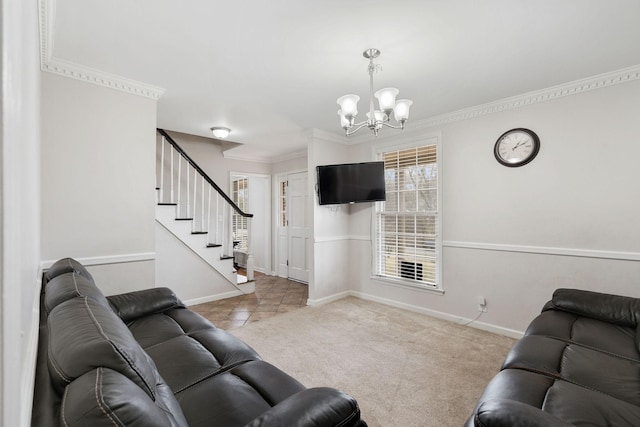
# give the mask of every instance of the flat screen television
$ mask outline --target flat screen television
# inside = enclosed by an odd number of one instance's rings
[[[385,201],[384,161],[317,166],[318,185],[317,189],[320,205]]]

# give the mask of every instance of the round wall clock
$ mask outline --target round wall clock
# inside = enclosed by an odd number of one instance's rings
[[[533,131],[523,128],[516,128],[508,131],[501,135],[496,142],[494,148],[494,155],[498,162],[505,166],[512,167],[522,166],[530,162],[535,158],[539,151],[540,145],[539,137]]]

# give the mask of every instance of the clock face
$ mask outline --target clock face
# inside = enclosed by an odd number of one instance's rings
[[[538,136],[533,131],[522,128],[518,128],[507,131],[497,139],[494,149],[494,154],[499,163],[509,167],[513,167],[522,166],[528,163],[538,154],[540,143]]]

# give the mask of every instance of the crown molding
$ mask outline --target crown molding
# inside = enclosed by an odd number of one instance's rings
[[[306,148],[304,149],[293,152],[280,155],[277,155],[270,158],[270,163],[277,163],[298,158],[306,158],[308,153]]]
[[[640,79],[640,64],[630,67],[582,79],[536,91],[529,92],[524,94],[506,98],[500,100],[439,115],[410,123],[409,127],[405,128],[404,132],[413,134],[435,127],[496,113],[510,110],[564,97],[578,94]],[[376,140],[375,135],[363,134],[350,140],[349,144],[358,144]],[[384,138],[392,135],[388,134]]]
[[[313,128],[304,132],[304,135],[310,140],[321,140],[327,142],[337,143],[347,145],[349,145],[353,142],[345,136],[334,134],[334,133],[315,128]]]
[[[225,159],[241,161],[247,162],[262,163],[272,163],[271,158],[272,157],[264,156],[237,154],[227,153],[229,152],[225,150],[222,154]]]
[[[39,0],[40,56],[41,70],[86,82],[157,100],[166,91],[162,88],[106,72],[80,64],[58,58],[53,57],[55,12],[56,8],[56,0]]]

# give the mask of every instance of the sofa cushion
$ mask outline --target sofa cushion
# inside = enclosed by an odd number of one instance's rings
[[[128,326],[135,338],[154,361],[160,373],[174,392],[190,386],[203,379],[247,361],[260,360],[259,355],[249,346],[224,330],[218,328],[196,313],[186,309],[170,309],[161,314],[148,316],[129,322]]]
[[[305,387],[293,378],[266,362],[258,360],[248,362],[224,371],[220,371],[176,392],[176,397],[181,406],[190,427],[207,427],[211,425],[211,419],[216,420],[216,425],[232,427],[245,425],[296,393],[303,391]],[[281,425],[304,425],[305,416],[293,422]]]
[[[88,297],[106,307],[110,306],[105,297],[92,281],[81,275],[75,272],[69,272],[58,275],[47,283],[44,301],[46,312],[50,313],[55,307],[61,303],[76,297]]]
[[[627,327],[565,312],[552,310],[543,312],[531,322],[525,333],[526,336],[533,335],[548,336],[594,348],[621,356],[640,361],[640,355],[637,344],[635,328]]]
[[[97,368],[82,375],[66,387],[63,398],[60,414],[60,425],[71,427],[87,427],[114,426],[141,427],[145,426],[164,427],[188,427],[181,410],[172,395],[167,399],[171,393],[169,389],[160,392],[162,396],[154,401],[139,387],[120,373],[107,368]]]
[[[497,402],[503,401],[518,402],[524,405],[506,405],[509,411],[517,410],[517,407],[523,408],[524,425],[538,426],[543,421],[556,418],[563,422],[549,425],[560,425],[609,426],[631,426],[640,425],[640,407],[594,390],[559,379],[532,372],[516,369],[505,369],[496,375],[486,387],[474,412],[474,416],[481,426],[504,426],[504,414],[497,412],[495,403],[492,411],[485,412],[481,420],[477,420],[478,410],[482,409],[484,402]]]
[[[515,344],[509,353],[502,369],[521,369],[539,373],[558,379],[562,379],[568,382],[603,393],[635,405],[640,405],[640,389],[639,385],[640,373],[640,362],[569,342],[541,336],[525,336]]]
[[[77,297],[57,305],[48,316],[49,335],[56,338],[49,341],[48,359],[54,382],[60,393],[66,385],[87,372],[100,367],[107,367],[123,374],[154,399],[156,391],[155,368],[152,361],[135,340],[126,326],[111,309],[88,297]]]
[[[45,284],[50,280],[62,274],[74,272],[88,280],[92,283],[94,283],[94,280],[92,276],[84,266],[77,261],[71,258],[63,258],[54,263],[44,274],[43,280]]]
[[[109,303],[114,311],[123,321],[128,322],[137,318],[153,314],[160,313],[169,309],[179,307],[183,308],[185,307],[172,290],[164,286],[159,288],[154,288],[114,295],[107,297]]]
[[[552,309],[564,311],[582,316],[617,324],[623,326],[635,328],[638,324],[640,317],[640,299],[635,298],[574,289],[557,289],[554,293],[551,302],[543,309],[547,310]]]

